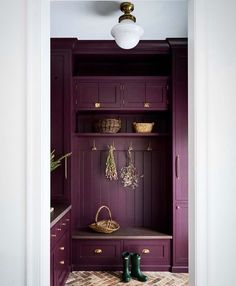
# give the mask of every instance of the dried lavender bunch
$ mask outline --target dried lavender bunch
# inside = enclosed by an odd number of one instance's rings
[[[121,170],[120,176],[122,180],[122,183],[124,187],[129,187],[133,189],[134,189],[137,187],[138,187],[139,180],[139,176],[137,171],[133,163],[131,151],[133,149],[129,148],[128,150],[127,159],[127,165],[126,167],[122,167]]]
[[[110,180],[118,180],[116,165],[115,161],[114,154],[115,147],[111,145],[108,145],[109,150],[106,162],[106,171],[105,169],[106,178]]]

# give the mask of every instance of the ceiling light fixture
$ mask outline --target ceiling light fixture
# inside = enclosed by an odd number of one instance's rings
[[[136,24],[135,25],[136,20],[135,16],[131,15],[131,13],[134,9],[134,5],[132,3],[128,2],[122,2],[120,6],[120,10],[125,14],[119,17],[119,24],[115,25],[112,29],[110,34],[114,37],[117,44],[120,48],[125,49],[131,49],[135,47],[139,42],[140,38],[143,34],[144,32],[143,28]]]

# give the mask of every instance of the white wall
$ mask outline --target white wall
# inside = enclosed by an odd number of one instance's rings
[[[236,199],[236,134],[235,130],[236,122],[236,101],[235,90],[236,68],[236,56],[235,52],[236,38],[235,30],[236,22],[235,14],[236,6],[235,0],[224,1],[218,0],[190,0],[190,37],[189,41],[191,50],[190,67],[190,149],[190,166],[194,167],[191,171],[190,191],[191,261],[191,272],[196,274],[191,276],[191,282],[198,286],[209,286],[236,285],[235,267],[236,247],[236,209],[235,205]]]
[[[26,15],[24,6],[21,0],[15,0],[13,10],[11,3],[5,1],[1,4],[0,15],[1,22],[0,29],[1,38],[0,53],[1,70],[0,85],[1,102],[0,107],[0,128],[1,132],[0,147],[1,153],[0,176],[0,194],[1,232],[0,255],[0,269],[1,285],[25,285],[25,273],[26,269],[25,265],[26,217],[26,116],[26,75],[25,71],[26,53],[25,22]]]
[[[50,240],[49,232],[50,226],[50,186],[49,182],[50,170],[50,137],[49,128],[50,124],[49,109],[50,96],[49,89],[49,1],[45,0],[15,0],[13,9],[12,1],[2,1],[0,12],[0,33],[1,37],[0,52],[0,92],[1,96],[0,109],[0,147],[1,153],[0,176],[0,208],[1,220],[0,243],[0,285],[9,286],[49,286],[49,275],[50,267],[49,260],[50,250],[49,246]]]
[[[207,29],[208,31],[208,135],[209,140],[208,151],[208,223],[209,233],[208,237],[209,267],[209,284],[218,286],[223,285],[236,285],[235,267],[236,249],[236,162],[236,92],[235,88],[236,70],[236,56],[235,52],[236,36],[235,30],[236,22],[235,14],[236,8],[236,1],[230,0],[223,4],[220,0],[210,0],[207,7],[208,15]]]
[[[110,34],[110,31],[113,26],[118,23],[118,18],[123,14],[119,9],[119,3],[124,1],[55,1],[51,3],[51,37],[77,37],[82,40],[89,39],[113,39]],[[164,39],[167,37],[187,37],[187,1],[132,1],[134,4],[134,10],[133,15],[135,15],[137,20],[137,24],[141,25],[144,29],[144,34],[142,39]]]

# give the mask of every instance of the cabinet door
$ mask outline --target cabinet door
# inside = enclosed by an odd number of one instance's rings
[[[70,53],[66,51],[52,51],[51,56],[51,150],[55,150],[56,159],[66,153],[70,152],[70,136],[68,136],[70,128],[70,116],[64,116],[69,114],[70,106]],[[64,161],[62,165],[51,173],[51,198],[53,202],[65,202],[69,201],[69,178],[65,179]]]
[[[187,267],[188,265],[188,203],[179,202],[175,204],[174,214],[175,216],[174,221],[175,219],[174,232],[174,256],[173,254],[175,270],[177,273],[179,268],[179,271],[183,271],[183,267]]]
[[[187,45],[173,44],[172,52],[173,66],[172,83],[173,101],[172,99],[173,113],[173,120],[172,124],[173,128],[173,216],[173,266],[172,270],[176,272],[188,271],[188,104],[187,81]]]
[[[146,106],[149,106],[149,108],[153,108],[161,110],[163,109],[163,110],[167,109],[168,99],[168,95],[167,93],[169,88],[168,84],[167,79],[155,79],[157,80],[147,81],[146,84],[146,95],[145,100]]]
[[[100,108],[119,108],[120,106],[120,84],[110,81],[100,81],[99,84],[99,98]]]
[[[167,96],[168,82],[167,77],[162,77],[160,78],[149,78],[132,80],[128,81],[124,81],[124,84],[122,84],[123,96],[123,106],[126,108],[131,108],[145,110],[150,109],[159,110],[163,110],[167,109]]]
[[[74,95],[76,107],[79,109],[107,109],[120,107],[120,85],[112,80],[102,79],[92,79],[87,77],[87,78],[74,79]]]
[[[77,107],[80,108],[94,108],[96,103],[100,102],[99,101],[99,96],[98,83],[97,81],[93,81],[87,80],[85,81],[80,81],[76,82],[75,87],[76,99]]]
[[[188,105],[187,82],[187,50],[185,49],[179,51],[175,53],[175,69],[173,83],[173,133],[174,142],[173,147],[173,154],[174,178],[175,200],[182,200],[186,201],[188,198]]]
[[[145,82],[143,81],[138,80],[134,80],[132,81],[124,81],[124,84],[122,85],[123,93],[123,107],[128,108],[138,109],[137,108],[141,109],[144,107],[145,99]]]

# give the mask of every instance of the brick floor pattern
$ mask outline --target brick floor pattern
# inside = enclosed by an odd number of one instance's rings
[[[188,278],[188,274],[182,273],[158,272],[142,272],[148,276],[148,282],[140,282],[132,278],[129,283],[125,283],[121,282],[121,272],[115,271],[117,272],[95,271],[73,271],[69,276],[66,283],[66,286],[111,286],[116,285],[137,286],[141,285],[150,286],[189,286]]]

